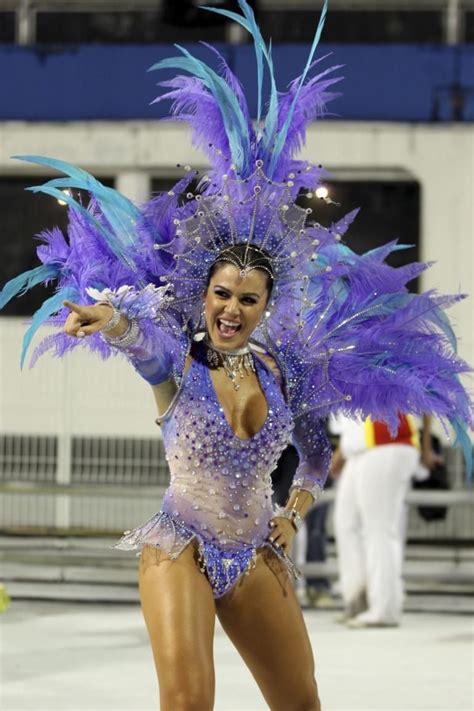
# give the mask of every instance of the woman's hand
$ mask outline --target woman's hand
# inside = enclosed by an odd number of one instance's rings
[[[286,553],[288,553],[291,547],[296,532],[295,528],[290,520],[284,517],[276,516],[269,521],[269,526],[272,530],[268,537],[269,540],[277,547],[281,548]]]
[[[83,338],[101,330],[109,321],[112,315],[113,309],[112,305],[100,304],[89,306],[82,306],[69,301],[64,301],[63,305],[70,309],[70,312],[65,323],[64,330],[67,334],[74,337]],[[108,332],[108,336],[115,337],[120,336],[126,330],[128,323],[126,317],[122,315],[120,320],[116,328]]]

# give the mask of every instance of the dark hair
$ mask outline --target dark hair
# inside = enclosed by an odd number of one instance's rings
[[[210,281],[220,266],[230,263],[237,265],[251,262],[252,269],[257,269],[265,274],[266,278],[266,285],[268,293],[268,300],[272,292],[274,279],[272,262],[270,254],[265,250],[255,245],[249,245],[246,243],[238,243],[222,250],[217,258],[210,267],[207,280],[206,287],[209,286]],[[250,253],[250,261],[249,258],[249,251]]]

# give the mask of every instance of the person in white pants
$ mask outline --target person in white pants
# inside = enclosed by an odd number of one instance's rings
[[[351,627],[394,626],[400,623],[403,605],[402,567],[405,532],[405,501],[411,478],[420,460],[420,447],[413,418],[401,416],[399,431],[396,437],[391,437],[385,425],[368,420],[364,422],[340,418],[333,429],[341,435],[339,447],[334,457],[333,472],[341,471],[336,491],[334,520],[341,590],[345,608],[345,620]],[[423,451],[429,440],[429,418],[425,418]],[[424,460],[429,460],[430,454],[427,448]]]

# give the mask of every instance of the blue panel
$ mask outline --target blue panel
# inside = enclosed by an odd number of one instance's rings
[[[465,92],[464,97],[465,102],[463,114],[465,120],[470,121],[474,121],[474,45],[468,45],[460,48],[459,65],[458,70],[460,83]]]
[[[398,45],[322,45],[317,56],[322,56],[328,52],[334,53],[325,60],[325,67],[334,64],[345,64],[341,72],[345,79],[338,87],[344,96],[329,105],[328,110],[337,113],[342,119],[363,120],[415,121],[430,121],[433,102],[433,90],[436,85],[448,82],[452,74],[453,58],[451,49],[446,47]],[[300,46],[274,47],[275,65],[279,68],[279,83],[286,85],[297,68],[304,66],[307,49]]]
[[[150,106],[150,102],[161,90],[154,85],[172,74],[163,72],[150,74],[146,71],[149,66],[163,58],[179,54],[172,45],[88,45],[64,48],[28,48],[0,45],[0,68],[4,101],[0,104],[0,119],[39,120],[152,119],[167,115],[169,103]],[[439,120],[452,120],[451,86],[457,78],[470,87],[474,82],[474,46],[456,47],[412,45],[321,45],[317,56],[333,51],[325,61],[325,67],[335,63],[347,65],[341,71],[345,78],[338,88],[345,95],[327,107],[337,118],[356,120],[429,121],[436,115]],[[254,54],[251,44],[234,47],[220,47],[246,88],[252,113],[256,113],[256,76]],[[273,50],[278,86],[281,90],[303,69],[309,48],[305,45],[276,45]],[[215,56],[202,45],[188,45],[189,50],[215,66]],[[474,120],[474,93],[466,97],[465,118]]]
[[[150,107],[150,102],[164,90],[156,88],[156,83],[172,76],[173,72],[166,71],[147,73],[149,66],[162,59],[180,54],[173,45],[135,45],[105,46],[84,45],[66,48],[25,48],[13,46],[0,46],[0,67],[3,97],[8,97],[8,102],[2,101],[0,108],[0,119],[49,120],[55,121],[97,119],[152,119],[168,114],[169,102]],[[194,54],[215,65],[215,55],[199,44],[186,47]]]

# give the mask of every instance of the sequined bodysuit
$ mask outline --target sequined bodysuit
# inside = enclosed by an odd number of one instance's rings
[[[261,359],[254,355],[257,375],[267,401],[268,412],[265,422],[256,434],[244,440],[235,435],[218,400],[205,359],[204,347],[199,344],[192,362],[170,407],[158,421],[161,425],[171,480],[164,497],[161,511],[144,524],[123,536],[116,546],[122,549],[134,549],[148,543],[164,548],[170,557],[176,558],[194,537],[198,541],[202,572],[206,573],[216,598],[224,594],[254,565],[257,547],[269,546],[284,560],[293,575],[298,574],[290,558],[268,541],[269,522],[273,515],[271,476],[281,453],[290,440],[293,428],[293,419],[274,376]]]

